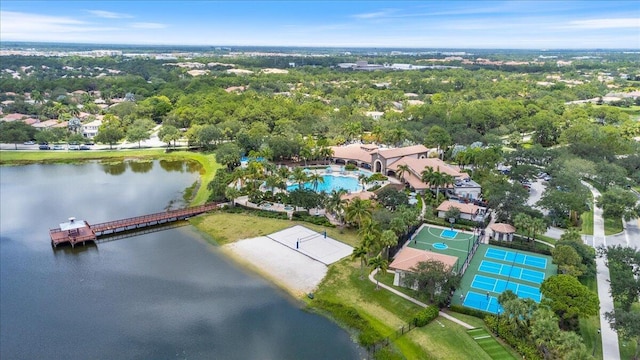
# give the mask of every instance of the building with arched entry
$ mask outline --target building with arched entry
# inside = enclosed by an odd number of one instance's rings
[[[425,169],[430,168],[437,172],[448,174],[453,177],[454,183],[440,188],[450,199],[466,202],[479,199],[481,194],[481,186],[472,180],[468,174],[460,171],[458,167],[448,164],[437,157],[438,153],[437,149],[429,149],[422,145],[417,145],[398,148],[384,148],[371,144],[352,144],[344,146],[335,146],[331,148],[333,152],[333,162],[337,164],[350,164],[389,176],[398,177],[417,192],[423,193],[428,190],[435,190],[430,184],[422,182],[421,175]]]
[[[351,144],[344,146],[335,146],[330,148],[333,150],[333,161],[338,164],[345,164],[350,163],[363,168],[370,169],[371,171],[388,175],[389,166],[403,158],[427,158],[431,150],[422,145],[416,145],[398,148],[382,148],[373,144]]]

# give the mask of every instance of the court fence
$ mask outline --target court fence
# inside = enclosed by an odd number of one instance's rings
[[[476,239],[474,241],[473,245],[468,253],[460,270],[460,276],[463,276],[467,269],[480,244],[480,237],[476,235]]]
[[[415,323],[409,323],[404,325],[399,329],[395,331],[390,335],[375,343],[371,345],[367,346],[367,352],[370,358],[374,358],[374,354],[384,348],[388,346],[392,341],[397,339],[405,334],[418,327]]]

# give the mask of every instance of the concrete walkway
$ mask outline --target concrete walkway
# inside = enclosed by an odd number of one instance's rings
[[[422,302],[386,285],[382,283],[378,283],[374,277],[377,273],[379,269],[375,269],[372,273],[369,274],[369,280],[375,284],[378,284],[379,287],[391,292],[419,306],[426,308],[428,305]],[[468,329],[474,329],[475,327],[447,314],[440,310],[439,315]]]
[[[603,353],[603,359],[612,360],[619,360],[620,358],[618,338],[617,334],[610,326],[604,315],[607,312],[614,311],[613,300],[610,294],[610,279],[609,270],[606,264],[606,259],[603,257],[596,258],[598,295],[600,303],[600,322]],[[602,213],[602,208],[596,206],[594,200],[594,227],[592,245],[595,248],[602,246],[607,246],[604,228],[604,221]],[[595,199],[601,195],[599,191],[586,182],[582,182],[591,192]]]

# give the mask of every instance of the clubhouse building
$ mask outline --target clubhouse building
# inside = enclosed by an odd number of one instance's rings
[[[337,164],[352,164],[384,175],[398,177],[397,174],[401,174],[402,180],[417,192],[423,193],[434,188],[421,180],[421,173],[427,168],[431,168],[435,171],[451,175],[454,179],[454,184],[449,185],[446,189],[441,189],[451,200],[474,200],[479,198],[481,193],[481,186],[472,180],[468,174],[460,171],[458,167],[446,163],[437,157],[437,150],[427,148],[422,145],[416,145],[398,148],[383,148],[373,144],[352,144],[344,146],[333,146],[333,162]]]

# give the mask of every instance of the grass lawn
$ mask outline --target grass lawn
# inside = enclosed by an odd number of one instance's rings
[[[579,332],[588,351],[590,353],[594,354],[595,359],[602,359],[602,340],[600,335],[597,330],[601,327],[599,315],[595,315],[587,318],[580,318],[579,328]],[[584,285],[588,287],[593,292],[597,293],[597,285],[595,276],[585,281],[584,280]]]
[[[317,232],[327,231],[327,235],[332,238],[339,240],[352,246],[356,245],[358,241],[357,233],[352,229],[342,229],[322,226],[303,222],[260,217],[249,213],[227,213],[222,211],[218,211],[189,219],[189,221],[201,231],[205,233],[213,239],[216,244],[222,245],[244,239],[267,235],[295,225],[301,225],[309,228]],[[251,223],[251,227],[246,225]]]
[[[593,210],[591,210],[581,214],[582,228],[582,229],[581,233],[585,235],[593,235],[593,219],[594,215]]]
[[[365,318],[370,321],[373,327],[384,336],[392,335],[400,327],[407,324],[420,307],[385,290],[376,290],[375,285],[366,279],[360,279],[360,271],[359,262],[346,259],[331,266],[326,278],[322,282],[315,294],[315,298],[344,304],[353,307]],[[464,328],[445,319],[438,318],[427,326],[415,329],[395,340],[392,345],[408,359],[490,359],[482,350],[466,333]],[[306,301],[313,309],[315,299]]]
[[[490,357],[492,359],[517,359],[513,355],[498,342],[493,336],[489,334],[487,330],[483,328],[479,328],[477,329],[467,330],[467,332],[471,338],[475,340]]]
[[[619,233],[623,231],[622,219],[618,218],[616,219],[604,218],[605,235],[611,235]]]

